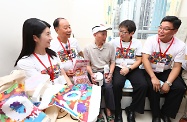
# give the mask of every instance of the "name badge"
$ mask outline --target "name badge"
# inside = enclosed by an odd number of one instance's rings
[[[165,63],[157,63],[156,67],[155,71],[156,69],[156,72],[163,72],[164,70]]]

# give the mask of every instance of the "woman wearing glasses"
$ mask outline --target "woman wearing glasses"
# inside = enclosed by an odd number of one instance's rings
[[[115,122],[121,122],[123,121],[122,116],[121,106],[122,92],[126,79],[130,80],[131,83],[133,88],[132,99],[131,105],[125,108],[125,109],[127,116],[127,122],[135,122],[135,112],[141,113],[142,114],[144,113],[144,109],[146,92],[148,87],[142,71],[139,67],[139,66],[142,62],[141,63],[142,58],[141,55],[142,43],[138,40],[134,38],[133,37],[133,33],[134,34],[136,30],[136,26],[134,22],[130,20],[126,20],[122,22],[121,22],[119,26],[119,37],[111,41],[112,45],[114,45],[116,51],[115,55],[116,59],[115,59],[116,64],[115,69],[113,75],[113,89],[115,101],[115,108],[116,106],[115,115]]]

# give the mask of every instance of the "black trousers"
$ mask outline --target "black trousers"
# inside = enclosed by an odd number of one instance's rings
[[[179,76],[175,79],[170,88],[170,91],[168,93],[164,94],[165,98],[164,104],[162,106],[160,110],[160,92],[155,92],[157,91],[153,90],[153,86],[151,80],[151,79],[147,72],[144,69],[144,73],[149,86],[148,92],[148,96],[150,103],[150,107],[152,112],[152,116],[155,117],[159,117],[161,113],[169,117],[174,118],[175,118],[177,113],[178,113],[179,108],[182,101],[183,96],[186,90],[183,79]],[[156,77],[160,80],[164,82],[166,81],[171,71],[171,69],[167,70],[164,70],[166,71],[159,73],[155,73]]]
[[[129,107],[130,107],[130,109],[139,113],[144,113],[145,99],[148,87],[148,85],[145,78],[142,70],[138,68],[135,69],[130,72],[125,76],[121,75],[120,72],[121,68],[120,68],[116,66],[113,75],[113,89],[115,101],[115,106],[116,110],[115,114],[117,115],[120,114],[121,110],[121,105],[122,93],[122,89],[124,86],[126,79],[129,79],[133,87],[132,100],[132,101]]]
[[[105,104],[106,108],[107,108],[113,111],[115,110],[114,95],[113,90],[112,86],[113,88],[112,81],[109,83],[105,83],[105,81],[103,78],[103,84],[101,88],[102,88],[101,91],[101,102],[102,104],[102,99],[104,96]],[[91,82],[92,83],[90,75],[88,73],[88,77]]]

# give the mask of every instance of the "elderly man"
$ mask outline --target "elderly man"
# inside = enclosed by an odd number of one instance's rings
[[[104,82],[102,88],[103,92],[104,90],[104,94],[106,109],[106,117],[108,122],[114,122],[114,115],[112,114],[112,110],[116,109],[115,108],[113,92],[112,87],[112,75],[114,70],[115,64],[115,52],[114,48],[111,44],[107,43],[105,43],[107,35],[107,30],[111,29],[112,28],[108,28],[101,24],[101,25],[94,26],[92,29],[93,35],[95,39],[94,42],[89,45],[85,47],[84,52],[84,58],[88,60],[90,60],[90,64],[87,66],[87,70],[89,74],[90,79],[93,84],[98,84],[96,83],[95,74],[93,73],[100,72],[104,73],[104,68],[107,64],[109,68],[109,73],[107,77],[104,78]],[[97,122],[105,122],[101,112],[100,113],[98,117]]]
[[[82,56],[83,58],[83,54],[78,44],[78,41],[74,38],[70,38],[72,30],[70,25],[68,21],[64,18],[58,18],[54,20],[53,25],[55,30],[58,35],[55,39],[51,41],[51,46],[50,48],[56,52],[58,54],[61,61],[63,65],[64,70],[65,70],[68,77],[72,77],[75,74],[72,69],[73,69],[73,60],[77,58],[77,56]]]

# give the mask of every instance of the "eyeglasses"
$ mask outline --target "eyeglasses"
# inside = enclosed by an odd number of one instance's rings
[[[129,34],[129,32],[121,31],[119,31],[122,35],[127,34]]]
[[[160,26],[158,26],[158,30],[168,31],[171,30],[176,30],[173,28],[174,29],[167,28],[163,28]]]

